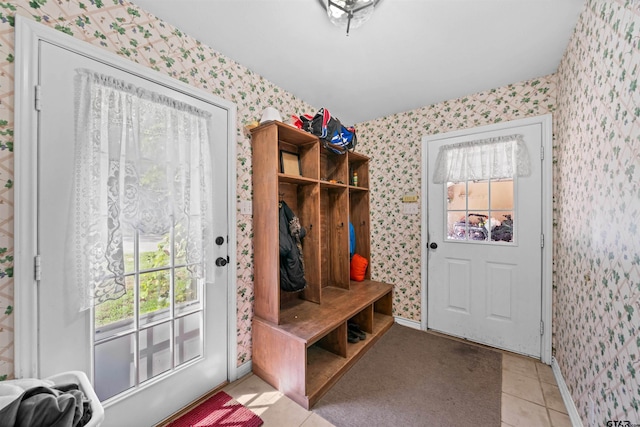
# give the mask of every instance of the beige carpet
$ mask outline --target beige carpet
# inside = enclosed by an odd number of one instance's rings
[[[394,324],[391,328],[338,382],[312,409],[317,414],[339,427],[376,426],[448,426],[499,427],[501,423],[501,408],[502,356],[500,352],[464,343]]]

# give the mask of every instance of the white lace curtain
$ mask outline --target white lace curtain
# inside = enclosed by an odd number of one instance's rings
[[[76,137],[73,203],[71,262],[74,282],[80,291],[82,310],[125,294],[123,235],[124,229],[135,229],[140,235],[164,236],[174,227],[179,228],[186,247],[186,258],[193,276],[212,281],[212,208],[211,163],[208,130],[210,114],[174,99],[89,70],[79,69],[75,79],[76,103]]]
[[[509,178],[516,176],[527,176],[531,174],[531,167],[528,152],[522,135],[512,135],[503,137],[492,138],[442,146],[439,151],[433,176],[433,183],[460,182],[471,180],[479,180]]]

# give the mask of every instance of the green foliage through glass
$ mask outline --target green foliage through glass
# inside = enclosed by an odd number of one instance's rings
[[[138,275],[140,279],[139,294],[140,314],[151,313],[170,308],[170,282],[169,278],[170,268],[170,244],[168,235],[159,242],[155,251],[140,253],[140,271],[155,270]],[[134,299],[135,273],[126,276],[126,293],[118,299],[105,302],[95,307],[95,327],[99,328],[119,321],[134,318]],[[185,266],[174,268],[175,294],[175,305],[198,301],[197,279],[193,278],[189,269]],[[126,271],[134,271],[134,254],[127,254],[125,257]],[[176,251],[175,258],[184,258],[184,245],[176,244]]]

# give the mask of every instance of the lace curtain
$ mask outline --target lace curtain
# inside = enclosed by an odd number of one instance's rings
[[[492,138],[442,146],[439,151],[433,176],[433,183],[460,182],[471,180],[479,180],[509,178],[516,176],[527,176],[531,174],[531,169],[528,152],[522,135],[513,135],[502,137]]]
[[[176,100],[92,71],[79,69],[75,77],[76,105],[75,160],[72,218],[72,248],[68,252],[72,259],[73,281],[80,291],[82,310],[111,299],[116,299],[125,294],[123,230],[135,230],[141,235],[164,236],[173,228],[179,229],[192,275],[213,282],[212,253],[212,207],[211,164],[208,130],[210,114]]]

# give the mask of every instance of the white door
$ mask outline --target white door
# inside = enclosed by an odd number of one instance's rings
[[[428,155],[428,241],[425,249],[428,253],[428,328],[495,347],[539,358],[541,353],[542,247],[542,164],[540,157],[542,142],[542,125],[538,123],[517,127],[507,125],[498,130],[485,130],[478,133],[454,136],[441,135],[427,142]],[[433,184],[433,173],[440,148],[447,145],[512,135],[522,134],[528,150],[532,175],[502,179]]]
[[[89,69],[174,98],[212,113],[211,139],[214,179],[215,234],[226,240],[216,247],[216,255],[226,259],[228,230],[227,213],[227,111],[217,106],[44,41],[39,42],[39,64],[40,104],[38,150],[38,250],[42,261],[38,293],[38,355],[39,373],[42,378],[66,370],[82,370],[92,379],[95,388],[105,407],[105,426],[151,426],[227,380],[228,355],[227,320],[227,267],[217,267],[215,283],[197,284],[189,280],[190,292],[186,305],[172,310],[159,303],[143,309],[143,303],[162,299],[150,285],[137,293],[138,304],[134,304],[135,291],[127,290],[133,298],[113,303],[106,309],[101,305],[93,310],[79,311],[77,292],[66,284],[65,257],[69,228],[74,155],[74,77],[78,68]],[[162,268],[164,264],[143,266],[140,260],[140,283],[149,275],[156,274],[148,281],[160,289],[163,280],[170,284],[178,281],[178,274]],[[140,258],[164,255],[158,247],[160,240],[131,237],[127,252],[138,251]],[[157,271],[151,274],[143,270],[156,267]],[[178,295],[177,284],[172,294]]]

